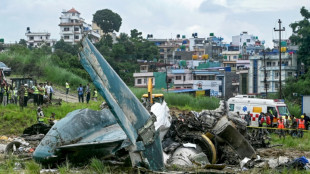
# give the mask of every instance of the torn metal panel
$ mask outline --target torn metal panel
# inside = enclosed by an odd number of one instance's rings
[[[85,148],[90,154],[92,148],[95,151],[104,151],[103,155],[104,154],[110,154],[113,149],[117,146],[120,146],[127,137],[123,130],[119,127],[115,119],[110,110],[105,109],[101,111],[95,111],[88,109],[81,110],[76,110],[70,113],[65,117],[56,123],[46,135],[40,143],[33,154],[33,158],[37,161],[44,163],[57,158],[57,152],[62,151],[75,151],[75,149],[80,149]]]
[[[163,158],[163,154],[158,133],[153,132],[145,133],[143,129],[152,131],[154,126],[154,122],[150,122],[151,116],[145,108],[121,79],[113,69],[88,39],[85,37],[82,41],[82,50],[79,55],[83,66],[89,74],[100,94],[104,97],[117,121],[133,144],[133,146],[137,146],[138,138],[144,142],[145,150],[141,152],[144,154],[140,158],[140,162],[147,162],[152,170],[160,170],[164,167]],[[132,160],[133,165],[137,164],[139,160]],[[138,147],[134,147],[131,149],[138,149]],[[141,134],[137,134],[139,130]],[[136,159],[140,157],[136,156]]]
[[[217,123],[213,130],[217,136],[218,136],[221,138],[233,148],[241,158],[245,158],[246,157],[251,158],[255,158],[256,154],[254,149],[251,145],[239,131],[234,127],[233,127],[231,122],[229,121],[228,120],[226,116],[224,117],[222,117]]]

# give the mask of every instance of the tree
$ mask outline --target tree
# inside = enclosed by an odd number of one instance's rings
[[[141,41],[143,39],[142,34],[142,32],[140,32],[136,29],[134,29],[130,31],[132,33],[130,34],[132,39],[135,40]]]
[[[304,19],[291,24],[290,26],[292,29],[294,34],[290,37],[291,42],[298,45],[299,46],[298,53],[297,51],[298,55],[299,62],[301,62],[305,64],[305,69],[307,70],[310,65],[310,24],[309,20],[310,16],[310,12],[304,7],[302,7],[300,11],[301,15],[305,18]]]
[[[26,48],[27,44],[27,43],[25,39],[20,39],[19,44],[25,46]]]
[[[57,41],[55,45],[54,44],[54,48],[57,50],[58,49],[71,54],[73,55],[77,55],[78,53],[78,46],[76,45],[72,45],[65,42],[64,41],[62,38],[61,40]]]
[[[93,16],[93,20],[103,31],[106,34],[114,31],[118,32],[122,23],[122,19],[119,14],[115,13],[112,11],[108,9],[104,9],[102,10],[98,10]]]

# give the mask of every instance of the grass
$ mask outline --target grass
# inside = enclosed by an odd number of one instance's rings
[[[27,127],[31,126],[32,124],[37,123],[36,116],[36,109],[38,108],[31,103],[27,107],[22,110],[19,106],[12,104],[10,104],[6,106],[1,105],[0,108],[0,135],[18,135],[22,134],[23,130]],[[89,104],[83,103],[70,103],[62,102],[62,106],[53,106],[43,107],[43,111],[46,117],[49,117],[53,111],[56,115],[56,119],[60,119],[66,116],[68,113],[78,109],[82,109],[89,108],[95,110],[99,110],[99,109],[101,102],[97,102],[92,101],[91,100]]]
[[[12,68],[12,73],[17,74],[24,76],[27,74],[26,76],[35,77],[35,79],[49,79],[48,81],[52,82],[53,84],[64,85],[65,81],[68,80],[72,87],[76,87],[80,84],[87,84],[87,80],[84,79],[69,71],[54,64],[52,60],[50,55],[46,54],[40,54],[38,55],[34,52],[27,51],[23,54],[18,51],[12,52],[11,51],[0,54],[0,60]]]
[[[39,164],[32,160],[27,162],[26,162],[25,166],[26,172],[26,174],[36,174],[40,173],[41,167]]]
[[[310,149],[310,132],[305,132],[303,138],[296,138],[292,137],[289,135],[287,135],[285,139],[280,139],[277,134],[271,134],[271,144],[273,145],[280,144],[284,145],[281,147],[284,148],[288,149],[293,148],[294,150],[309,151]]]
[[[193,97],[195,96],[189,94],[185,94],[167,93],[166,91],[158,90],[153,90],[153,94],[158,93],[163,93],[164,95],[165,100],[167,103],[169,107],[177,107],[178,109],[185,110],[193,110],[197,111],[206,110],[212,110],[218,108],[220,99],[213,97]],[[147,89],[145,88],[130,88],[133,93],[135,94],[138,99],[142,99],[141,98],[143,94],[147,94]]]

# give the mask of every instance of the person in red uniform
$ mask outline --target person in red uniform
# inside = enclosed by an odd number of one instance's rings
[[[269,124],[270,126],[271,122],[270,117],[266,114],[262,114],[262,116],[260,120],[260,125],[261,123],[262,127],[268,127]],[[263,133],[269,134],[269,131],[268,133],[267,129],[262,128],[262,133],[265,134]]]
[[[297,123],[298,123],[297,125],[298,131],[298,135],[297,133],[298,137],[302,138],[303,136],[303,130],[305,130],[305,124],[304,115],[302,115],[300,119],[299,119]]]
[[[278,125],[279,137],[280,139],[283,135],[284,140],[285,138],[285,133],[284,128],[285,128],[284,124],[284,120],[283,120],[281,115],[279,120],[278,121]]]

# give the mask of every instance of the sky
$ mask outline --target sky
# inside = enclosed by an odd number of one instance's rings
[[[281,19],[285,30],[282,34],[283,38],[287,38],[292,34],[292,30],[289,26],[291,23],[302,19],[300,12],[301,7],[304,6],[310,10],[310,0],[0,0],[0,38],[4,38],[6,43],[12,43],[21,39],[26,39],[25,33],[28,26],[32,32],[38,32],[47,31],[51,33],[51,38],[59,40],[60,38],[59,18],[63,10],[69,10],[73,7],[78,11],[87,23],[91,23],[93,15],[97,10],[105,9],[109,9],[119,14],[122,19],[122,25],[119,31],[129,34],[131,29],[136,29],[142,32],[144,37],[148,34],[153,34],[153,38],[175,38],[177,34],[184,35],[189,39],[193,33],[198,33],[198,37],[208,37],[209,33],[213,33],[217,36],[223,37],[225,42],[230,43],[233,35],[239,35],[242,31],[246,31],[262,40],[266,40],[266,46],[272,47],[272,39],[278,39],[278,32],[274,32],[273,29],[278,27],[278,19]]]

